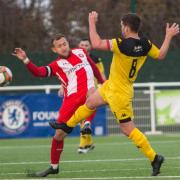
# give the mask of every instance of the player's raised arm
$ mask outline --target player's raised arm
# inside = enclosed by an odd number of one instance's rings
[[[103,50],[110,50],[109,41],[110,40],[105,40],[101,39],[98,33],[97,32],[96,28],[96,24],[98,20],[98,13],[95,11],[93,11],[89,13],[89,32],[91,43],[93,48]]]
[[[30,61],[26,54],[26,53],[23,49],[19,48],[15,48],[14,52],[11,54],[16,57],[25,64],[27,68],[34,76],[39,77],[47,77],[49,73],[50,75],[51,73],[47,71],[50,71],[51,69],[45,66],[38,67]]]
[[[166,25],[166,33],[164,41],[160,49],[160,53],[159,54],[158,59],[160,59],[160,60],[165,58],[169,48],[170,43],[173,37],[177,35],[178,33],[179,35],[179,24],[174,23],[170,26],[168,22]]]

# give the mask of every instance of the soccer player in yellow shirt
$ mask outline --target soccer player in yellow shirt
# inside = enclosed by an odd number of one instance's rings
[[[81,106],[77,109],[75,113],[66,123],[66,128],[64,128],[62,124],[54,123],[49,124],[54,128],[63,129],[64,132],[67,129],[73,129],[79,122],[87,117],[94,112],[97,107],[104,104],[109,104],[110,108],[117,120],[120,125],[121,130],[144,154],[150,161],[152,166],[152,176],[156,176],[160,173],[160,169],[164,159],[163,155],[158,155],[151,146],[146,137],[135,125],[133,121],[133,117],[132,100],[134,95],[133,84],[137,76],[140,69],[148,56],[152,57],[152,58],[161,60],[165,58],[171,41],[173,37],[179,33],[179,25],[174,22],[171,26],[167,22],[166,29],[166,33],[165,38],[162,45],[159,50],[150,40],[140,37],[138,33],[140,28],[141,20],[139,16],[135,14],[125,14],[121,20],[121,28],[123,39],[119,38],[109,40],[101,39],[96,30],[96,24],[98,20],[98,13],[94,11],[89,14],[89,29],[90,37],[93,48],[104,50],[109,50],[113,52],[113,57],[111,66],[109,79],[97,90],[93,94],[87,98],[85,105]]]
[[[77,151],[79,154],[83,153],[83,154],[88,152],[93,149],[94,149],[93,139],[92,136],[91,123],[94,118],[96,112],[95,112],[89,117],[85,119],[87,120],[82,121],[80,124],[81,131],[80,136],[80,142],[79,147]],[[91,50],[92,50],[92,47],[89,39],[85,38],[83,39],[81,39],[78,45],[78,47],[85,49],[90,57],[94,62],[98,68],[104,81],[106,80],[103,63],[101,58],[94,55]],[[98,82],[96,78],[95,80],[96,86],[98,86]]]

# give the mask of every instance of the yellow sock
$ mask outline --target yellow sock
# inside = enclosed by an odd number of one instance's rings
[[[92,135],[87,134],[83,135],[81,133],[80,138],[80,143],[79,147],[83,147],[88,146],[93,144]]]
[[[87,139],[87,145],[92,145],[93,144],[92,135],[90,134],[88,134]]]
[[[148,141],[148,140],[144,134],[136,128],[131,132],[131,135],[130,133],[129,137],[140,150],[144,153],[146,157],[148,157],[150,161],[153,161],[155,157],[156,153],[152,148]]]
[[[92,110],[90,109],[85,105],[83,105],[79,107],[72,116],[67,122],[67,125],[70,127],[74,127],[80,122],[90,116],[95,110],[96,109]]]
[[[83,148],[87,145],[88,135],[82,135],[81,133],[80,138],[80,143],[79,147],[82,147]]]

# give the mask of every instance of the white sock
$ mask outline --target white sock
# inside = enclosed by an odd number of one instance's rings
[[[51,165],[53,169],[57,169],[58,168],[58,164],[51,164]]]

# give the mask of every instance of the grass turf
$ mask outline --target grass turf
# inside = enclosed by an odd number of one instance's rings
[[[71,179],[137,179],[156,179],[155,177],[151,177],[151,167],[149,162],[127,138],[123,136],[109,136],[107,137],[94,137],[95,149],[87,154],[77,154],[77,150],[79,139],[77,138],[68,138],[66,139],[64,151],[61,158],[60,171],[59,175],[51,175],[46,178]],[[51,139],[46,138],[42,139],[22,139],[0,140],[0,179],[29,179],[26,177],[27,171],[38,171],[48,167],[50,158],[49,156]],[[180,134],[178,135],[149,136],[149,139],[154,149],[159,153],[165,156],[166,159],[161,170],[161,173],[158,179],[180,179]]]

